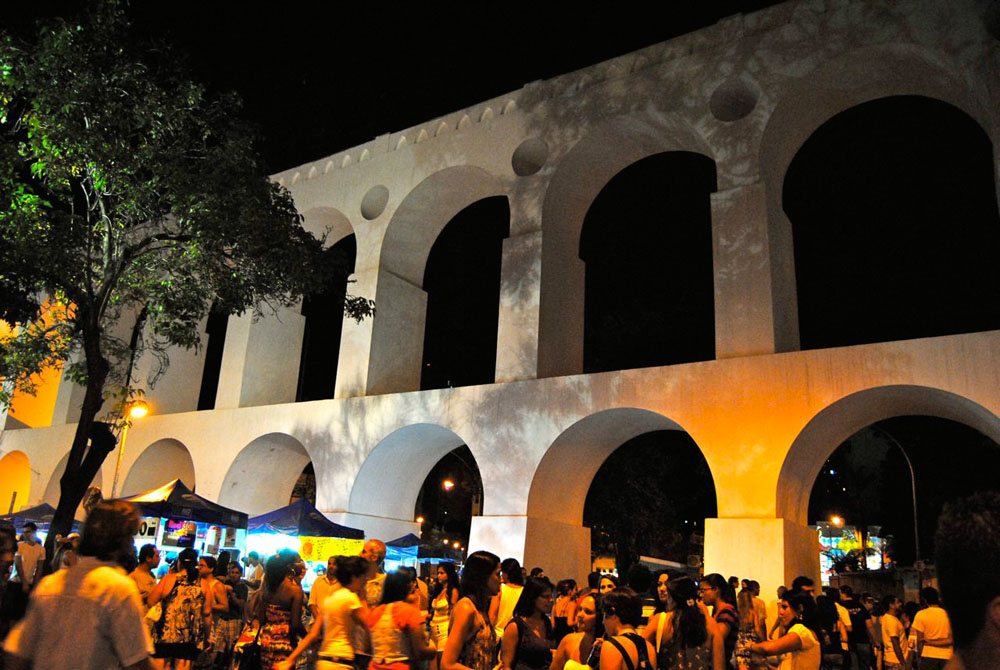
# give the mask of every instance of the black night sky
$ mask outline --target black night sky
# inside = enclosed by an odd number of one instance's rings
[[[526,83],[563,74],[715,23],[723,17],[776,4],[765,0],[660,3],[656,19],[630,2],[570,13],[543,9],[543,3],[411,4],[305,2],[253,10],[246,2],[134,2],[130,8],[137,33],[172,43],[196,78],[216,91],[236,90],[245,101],[245,116],[261,128],[261,151],[272,174],[520,88]],[[827,121],[804,145],[786,173],[783,206],[793,225],[802,349],[821,348],[1000,328],[1000,230],[991,146],[982,128],[955,107],[925,98],[897,97],[862,104]],[[682,163],[676,156],[642,160],[615,177],[588,212],[580,250],[583,259],[616,243],[599,235],[617,225],[630,225],[647,243],[616,251],[617,261],[588,261],[585,368],[599,371],[714,358],[709,194],[715,189],[714,166]],[[497,225],[489,243],[451,227],[436,255],[448,259],[429,263],[425,283],[430,294],[424,388],[490,382],[495,351],[496,304],[459,293],[447,295],[430,289],[437,283],[496,295],[498,262],[471,263],[490,275],[481,281],[453,281],[473,253],[499,253],[506,212],[484,206]],[[996,446],[974,431],[938,420],[899,418],[879,426],[912,451],[921,498],[921,547],[928,553],[935,518],[946,498],[991,485],[990,477],[966,477],[969,461],[985,465],[978,472],[1000,472]],[[896,450],[883,451],[874,475],[845,448],[837,451],[820,477],[813,492],[810,514],[819,518],[835,511],[867,510],[908,548],[913,542],[908,473]],[[38,18],[70,14],[85,3],[49,0],[7,7],[0,25],[24,35]],[[662,288],[663,308],[656,314],[639,314],[611,288],[626,271],[629,280]],[[447,338],[459,332],[468,342],[480,336],[495,339],[461,361],[445,361],[440,352],[456,352]],[[691,509],[715,509],[714,491],[697,483]],[[431,315],[437,305],[467,305],[460,323]],[[664,236],[664,221],[690,221],[692,234]],[[300,395],[324,398],[325,389],[300,389]],[[666,324],[684,317],[683,337]],[[659,247],[670,262],[647,262]],[[945,468],[939,460],[943,451],[953,456]],[[912,559],[913,549],[905,548],[900,558]]]

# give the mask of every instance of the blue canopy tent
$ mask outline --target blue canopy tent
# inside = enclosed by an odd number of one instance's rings
[[[136,505],[143,516],[190,520],[238,528],[247,528],[248,515],[242,512],[224,507],[194,493],[179,479],[175,479],[160,488],[123,499]]]
[[[263,556],[282,548],[295,549],[305,561],[313,563],[325,563],[333,555],[357,555],[363,546],[365,535],[363,530],[343,526],[330,520],[305,499],[300,499],[287,506],[250,519],[248,525],[248,548],[257,551]]]
[[[387,548],[385,561],[386,565],[386,570],[391,570],[402,566],[413,567],[417,567],[419,549],[421,541],[419,537],[411,533],[386,543]]]
[[[0,523],[10,523],[15,529],[20,530],[26,523],[31,522],[35,523],[40,532],[44,533],[48,531],[49,526],[55,514],[55,508],[45,502],[33,507],[26,508],[14,513],[0,516]],[[74,519],[72,530],[78,532],[83,523]]]

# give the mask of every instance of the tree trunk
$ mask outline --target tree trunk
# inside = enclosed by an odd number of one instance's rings
[[[45,544],[46,556],[50,560],[53,554],[55,534],[67,535],[71,530],[75,512],[88,488],[107,456],[114,448],[116,440],[107,425],[94,421],[103,404],[103,390],[111,367],[100,351],[100,331],[98,327],[85,327],[84,338],[84,350],[87,368],[87,385],[79,419],[65,470],[60,479],[60,496]]]

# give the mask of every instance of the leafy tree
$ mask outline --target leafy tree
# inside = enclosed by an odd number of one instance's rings
[[[167,48],[133,45],[124,11],[116,0],[101,0],[81,23],[59,20],[44,28],[30,44],[0,35],[0,318],[18,327],[0,339],[0,374],[5,379],[0,402],[9,405],[13,392],[32,392],[34,374],[66,362],[66,375],[86,389],[50,536],[68,531],[74,511],[115,441],[108,427],[95,420],[107,397],[131,398],[131,364],[143,350],[157,355],[163,369],[167,346],[198,347],[200,324],[211,307],[230,314],[291,304],[312,286],[323,286],[329,268],[322,253],[323,242],[304,230],[289,193],[268,179],[253,146],[254,133],[238,119],[239,101],[232,95],[214,96],[186,77]],[[370,301],[348,297],[345,314],[359,319],[372,312]]]

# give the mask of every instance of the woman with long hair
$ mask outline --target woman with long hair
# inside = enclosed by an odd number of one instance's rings
[[[276,665],[274,670],[290,670],[294,667],[296,659],[308,649],[314,641],[323,637],[317,657],[316,670],[354,670],[355,654],[353,643],[356,628],[365,627],[368,614],[366,602],[366,586],[369,562],[360,556],[338,556],[335,560],[335,578],[341,586],[320,604],[320,614],[315,620],[308,634],[303,637],[287,658]]]
[[[603,574],[599,581],[599,592],[602,596],[614,590],[620,588],[621,584],[617,576],[610,574]]]
[[[753,644],[762,640],[760,633],[761,625],[753,601],[753,595],[749,588],[743,588],[737,596],[737,608],[739,615],[739,626],[737,638],[736,655],[738,666],[749,666],[751,661],[748,649]]]
[[[267,560],[263,582],[255,610],[249,617],[258,621],[261,626],[259,640],[261,651],[262,669],[270,670],[290,655],[295,645],[296,638],[304,632],[302,620],[303,592],[294,579],[296,568],[301,559],[297,553],[289,549],[284,549]]]
[[[717,573],[712,573],[702,578],[698,591],[702,601],[705,605],[713,608],[712,614],[718,631],[724,642],[726,663],[728,669],[733,667],[730,662],[734,655],[738,634],[740,621],[734,593],[730,585],[722,575]]]
[[[500,558],[494,554],[484,551],[475,551],[467,557],[460,579],[460,598],[454,608],[452,623],[441,661],[441,670],[492,670],[496,640],[495,630],[489,615],[490,600],[500,591]]]
[[[750,646],[749,650],[754,657],[762,660],[769,656],[782,655],[778,670],[819,670],[821,661],[820,631],[816,622],[815,604],[809,594],[798,591],[787,591],[778,604],[778,618],[786,633],[777,639],[756,643]]]
[[[553,621],[553,640],[558,644],[564,637],[572,632],[575,619],[576,600],[574,596],[577,587],[575,579],[563,579],[556,584],[556,599],[552,609]]]
[[[502,639],[507,624],[513,615],[513,610],[520,596],[524,583],[524,574],[521,566],[517,559],[507,558],[502,561],[501,566],[502,583],[499,591],[493,598],[490,604],[489,614],[490,620],[494,623],[495,633],[498,639]]]
[[[432,638],[437,650],[435,657],[431,661],[431,670],[438,670],[444,647],[448,636],[449,624],[453,609],[459,598],[459,579],[454,563],[444,562],[437,565],[437,586],[430,604],[431,613],[430,628]]]
[[[165,667],[177,670],[187,670],[200,653],[200,649],[207,641],[210,630],[211,606],[200,583],[198,566],[200,561],[197,552],[190,547],[180,552],[172,569],[157,585],[147,599],[151,608],[160,602],[162,614],[154,625],[155,658],[164,659]]]
[[[546,670],[551,665],[553,648],[552,633],[552,626],[547,614],[552,605],[552,587],[549,581],[530,576],[526,581],[518,601],[514,607],[513,616],[505,629],[501,647],[500,659],[503,670]]]
[[[604,633],[603,613],[600,606],[600,595],[595,592],[584,597],[577,606],[575,621],[576,631],[562,638],[554,655],[550,670],[598,670],[602,640]]]
[[[656,670],[656,657],[654,647],[636,631],[641,619],[641,598],[628,588],[621,588],[602,595],[601,606],[603,611],[606,634],[600,657],[600,670]]]
[[[424,618],[417,607],[407,601],[414,592],[415,580],[412,571],[401,569],[386,576],[380,603],[366,618],[366,623],[371,632],[372,652],[371,670],[408,670],[412,667],[417,667],[420,661],[431,658],[437,653],[433,644],[429,644],[423,629]]]
[[[698,600],[698,591],[695,582],[688,577],[682,576],[665,581],[666,601],[666,610],[651,618],[644,632],[644,637],[653,644],[657,654],[657,665],[660,670],[723,670],[725,666],[723,639],[716,631],[714,623]]]

